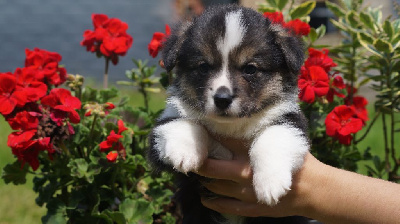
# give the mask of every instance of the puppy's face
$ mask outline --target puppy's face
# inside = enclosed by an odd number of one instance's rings
[[[236,6],[226,6],[211,9],[173,33],[166,43],[163,54],[163,59],[168,71],[176,66],[177,77],[174,84],[181,99],[195,110],[209,118],[223,121],[243,117],[249,117],[261,111],[266,107],[297,94],[297,74],[303,61],[303,51],[301,43],[296,37],[291,37],[285,29],[272,23],[260,14],[252,10]]]

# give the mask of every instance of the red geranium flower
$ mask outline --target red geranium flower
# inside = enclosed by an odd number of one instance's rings
[[[35,102],[39,100],[41,98],[46,95],[48,87],[45,83],[41,82],[36,79],[38,71],[32,67],[25,67],[23,68],[17,68],[15,72],[14,71],[14,75],[17,79],[18,88],[17,86],[17,88],[23,91],[27,94],[27,100],[30,102]]]
[[[100,146],[100,151],[102,152],[110,150],[112,148],[118,149],[123,145],[120,145],[119,139],[123,137],[122,135],[118,134],[117,135],[113,129],[110,134],[105,141],[101,142],[99,146]]]
[[[329,79],[327,73],[321,67],[317,66],[312,66],[307,68],[303,66],[301,70],[301,74],[298,81],[298,86],[300,90],[299,97],[302,101],[309,103],[313,103],[315,100],[315,96],[319,97],[324,96],[328,93],[329,89]]]
[[[284,27],[288,28],[293,31],[296,35],[301,35],[305,36],[309,34],[310,30],[310,26],[308,23],[304,22],[299,19],[295,19],[290,21],[285,24],[284,23]]]
[[[128,25],[117,18],[113,18],[109,19],[107,15],[101,14],[92,14],[92,18],[94,29],[94,31],[90,30],[86,30],[83,35],[84,39],[81,41],[81,45],[86,47],[88,51],[95,52],[104,56],[111,59],[114,65],[118,63],[118,56],[124,56],[131,46],[133,42],[133,38],[128,34],[126,32]]]
[[[263,15],[264,17],[269,19],[273,24],[279,24],[293,32],[294,34],[299,35],[304,35],[304,36],[308,35],[310,31],[310,27],[308,23],[304,22],[299,19],[295,19],[290,21],[286,23],[283,16],[282,12],[265,12]]]
[[[324,68],[325,71],[328,72],[332,69],[330,68],[337,66],[337,64],[333,62],[333,60],[328,56],[329,50],[327,49],[322,49],[322,51],[312,48],[308,48],[309,56],[307,60],[305,61],[305,65],[306,67],[315,66],[319,66],[323,68]]]
[[[115,162],[118,157],[118,153],[116,152],[109,152],[106,157],[109,163],[110,162]]]
[[[14,109],[14,108],[18,106],[21,107],[25,105],[27,101],[27,96],[25,92],[17,88],[17,79],[10,73],[0,73],[0,113],[4,115],[7,115],[11,113]]]
[[[40,139],[32,140],[30,139],[35,135],[36,131],[32,131],[22,132],[16,132],[9,135],[8,142],[8,146],[12,148],[12,152],[18,159],[21,163],[22,168],[26,162],[29,163],[33,170],[37,170],[39,166],[39,162],[38,157],[40,151],[48,151],[49,156],[55,152],[51,143],[50,142],[50,137]]]
[[[28,49],[25,50],[26,56],[25,63],[25,67],[31,67],[37,70],[36,77],[35,77],[38,81],[42,81],[47,82],[53,85],[58,86],[62,84],[66,81],[67,74],[65,68],[61,68],[58,63],[63,59],[59,53],[51,52],[41,49],[36,48],[32,51]]]
[[[165,41],[166,37],[170,35],[170,28],[167,24],[166,26],[166,30],[165,34],[160,32],[155,32],[151,41],[148,45],[148,50],[150,55],[154,58],[157,56],[159,51],[162,47],[163,42]]]
[[[341,144],[350,145],[352,138],[353,138],[351,134],[356,133],[362,129],[363,123],[361,119],[354,117],[356,113],[352,107],[344,105],[334,107],[334,110],[328,114],[325,120],[326,130],[327,135],[337,138]]]
[[[119,140],[124,136],[120,135],[126,130],[129,129],[124,126],[124,124],[122,120],[118,120],[117,125],[118,123],[118,131],[117,135],[113,129],[110,134],[105,141],[101,142],[99,146],[100,146],[100,151],[103,152],[107,151],[112,149],[113,150],[117,151],[117,153],[113,152],[110,152],[107,156],[108,161],[113,162],[117,159],[117,156],[121,156],[124,160],[126,157],[126,153],[125,149],[122,144]]]
[[[35,131],[37,129],[39,122],[39,118],[37,118],[41,116],[41,114],[35,112],[21,111],[14,116],[16,117],[10,118],[7,120],[10,126],[13,130],[24,130],[22,131],[30,130],[34,129]]]
[[[117,125],[118,123],[118,134],[120,134],[126,130],[128,130],[128,128],[126,128],[122,120],[118,120]]]
[[[50,94],[42,98],[41,101],[42,105],[47,106],[55,110],[51,115],[52,119],[58,124],[60,125],[62,119],[68,116],[68,117],[72,123],[80,123],[80,116],[75,110],[81,108],[81,102],[78,98],[71,95],[70,91],[62,88],[57,88],[51,90]],[[63,115],[66,113],[66,116]]]
[[[340,76],[335,76],[335,77],[331,79],[330,86],[330,88],[326,97],[328,101],[328,102],[332,102],[335,95],[341,98],[344,98],[345,96],[345,95],[341,93],[337,90],[335,89],[340,89],[340,90],[345,88],[346,86],[344,83],[343,78]]]
[[[264,17],[269,19],[272,23],[282,24],[283,26],[284,22],[284,18],[282,12],[265,12],[263,15]]]
[[[366,108],[366,107],[368,103],[367,99],[361,96],[354,96],[353,98],[353,102],[351,105],[348,99],[345,100],[346,105],[350,106],[354,109],[356,117],[361,119],[362,120],[364,124],[369,120],[368,116],[368,112]]]

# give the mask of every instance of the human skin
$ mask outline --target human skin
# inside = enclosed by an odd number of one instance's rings
[[[305,160],[301,169],[297,171],[293,178],[293,184],[290,191],[280,201],[277,205],[273,206],[258,203],[252,184],[252,174],[248,154],[248,145],[242,141],[231,139],[219,139],[224,146],[233,152],[234,158],[230,161],[207,159],[197,173],[216,180],[203,184],[209,190],[222,196],[215,199],[202,199],[203,205],[218,212],[250,217],[257,217],[261,216],[278,217],[297,215],[307,217],[318,220],[324,223],[399,223],[400,213],[400,185],[386,181],[335,168],[322,163],[309,153],[305,156]]]

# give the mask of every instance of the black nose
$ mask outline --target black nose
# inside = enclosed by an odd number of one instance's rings
[[[214,96],[214,102],[215,104],[218,109],[223,110],[227,109],[229,107],[233,100],[233,96],[231,95],[230,91],[227,87],[223,86],[223,87],[218,88]]]

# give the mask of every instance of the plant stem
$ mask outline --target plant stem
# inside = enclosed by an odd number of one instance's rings
[[[97,113],[96,115],[94,115],[93,121],[90,131],[89,135],[89,139],[92,143],[93,142],[95,141],[92,141],[93,133],[95,126],[96,121],[98,117]],[[90,153],[92,149],[92,148],[91,146],[89,150],[86,154],[87,155],[85,156],[90,155]]]
[[[381,112],[379,111],[377,111],[373,119],[368,127],[366,131],[359,139],[355,140],[354,139],[354,144],[357,144],[363,140],[367,135],[373,126],[373,125],[379,116]]]
[[[104,89],[108,88],[108,76],[109,62],[110,60],[107,56],[105,59],[105,70],[103,78],[103,87]]]
[[[148,94],[145,89],[145,87],[143,83],[141,83],[140,91],[143,96],[145,109],[146,109],[146,112],[149,112],[149,103]]]

